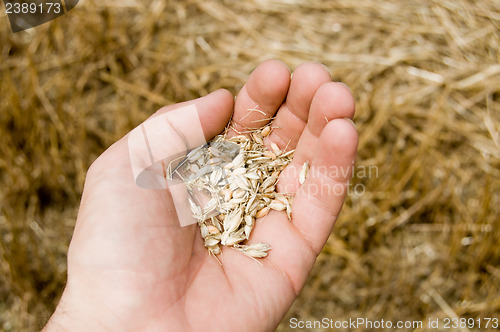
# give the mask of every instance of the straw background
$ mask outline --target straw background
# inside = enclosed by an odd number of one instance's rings
[[[199,97],[221,87],[237,93],[253,69],[264,59],[279,58],[292,68],[305,61],[320,61],[329,67],[334,80],[348,83],[358,104],[355,120],[360,136],[358,170],[372,166],[372,174],[355,174],[352,189],[364,190],[362,195],[351,194],[305,288],[277,330],[290,331],[289,319],[353,318],[364,317],[373,320],[426,320],[432,317],[500,317],[500,1],[491,0],[356,1],[352,0],[145,1],[104,1],[82,1],[65,16],[30,30],[13,34],[3,13],[0,22],[0,331],[33,331],[45,325],[65,285],[66,251],[70,240],[87,168],[101,152],[163,105]]]

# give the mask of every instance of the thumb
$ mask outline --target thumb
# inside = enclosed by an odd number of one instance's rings
[[[167,166],[174,165],[183,158],[190,149],[206,144],[209,139],[221,132],[228,121],[232,110],[232,97],[229,101],[227,91],[219,90],[205,97],[191,102],[180,104],[162,109],[156,113],[129,133],[127,138],[129,157],[135,183],[140,187],[148,189],[166,189],[166,184],[164,180]]]
[[[113,198],[120,201],[121,206],[139,205],[138,198],[142,196],[145,200],[144,204],[149,207],[158,195],[165,195],[167,191],[145,190],[138,185],[136,181],[145,169],[151,171],[155,167],[157,157],[161,162],[161,156],[168,156],[172,149],[170,145],[174,142],[187,142],[187,145],[195,143],[196,139],[191,139],[202,136],[207,141],[222,131],[230,119],[232,113],[234,98],[228,90],[218,90],[206,96],[190,101],[162,108],[147,120],[111,146],[94,161],[87,173],[79,215],[79,219],[84,220],[97,208],[103,204],[103,198]],[[130,148],[130,137],[134,131],[141,133],[143,127],[147,128],[149,148],[155,148],[149,154],[148,145],[142,144],[136,142],[137,152]],[[199,123],[197,128],[202,131],[202,135],[191,130],[187,125],[193,117]],[[148,181],[153,184],[155,177],[161,176],[161,184],[165,185],[162,168],[156,173],[151,173],[154,177]],[[178,111],[173,121],[169,122],[161,116]],[[147,175],[143,183],[148,184]],[[182,109],[186,110],[190,111],[183,114]],[[159,123],[154,123],[155,119],[159,119]],[[140,220],[144,217],[137,216]],[[135,216],[129,215],[130,219]],[[135,173],[133,167],[137,168]]]
[[[233,111],[234,98],[229,91],[222,89],[213,92],[203,97],[193,100],[173,105],[166,106],[160,109],[149,118],[111,146],[93,162],[89,170],[87,177],[92,174],[102,172],[103,168],[116,167],[121,169],[134,167],[130,158],[141,158],[146,151],[149,160],[136,167],[146,166],[146,168],[160,160],[162,155],[167,156],[174,149],[169,146],[173,143],[178,144],[181,140],[184,147],[191,148],[201,144],[223,131],[230,119]],[[137,147],[139,150],[146,149],[138,152],[141,156],[131,156],[130,152]],[[138,140],[130,139],[130,135],[137,135]],[[140,137],[146,130],[147,145],[144,136]],[[131,142],[135,147],[130,147]]]
[[[107,260],[101,253],[110,251],[109,234],[113,234],[117,253],[123,247],[139,248],[146,247],[138,234],[138,229],[146,233],[150,230],[169,232],[165,237],[172,236],[182,243],[193,237],[181,229],[175,216],[170,193],[165,190],[148,190],[138,186],[134,178],[129,146],[130,133],[114,144],[96,159],[88,170],[74,234],[70,250],[74,261],[88,262],[88,256],[99,261],[114,262],[113,256]],[[223,130],[231,116],[234,98],[227,90],[219,90],[198,99],[162,108],[134,130],[148,124],[147,128],[154,128],[148,132],[148,136],[159,150],[154,152],[154,155],[168,154],[169,141],[157,142],[155,140],[162,137],[163,133],[177,132],[176,122],[163,122],[164,126],[160,125],[148,125],[155,119],[161,119],[162,115],[191,106],[191,112],[179,114],[176,118],[185,132],[174,135],[168,133],[175,140],[177,135],[183,135],[187,142],[192,142],[193,133],[185,125],[187,116],[196,117],[199,121],[204,138],[208,140]],[[173,225],[177,227],[158,227],[158,219],[165,225]],[[132,246],[134,242],[142,245]],[[90,255],[91,250],[96,255]]]

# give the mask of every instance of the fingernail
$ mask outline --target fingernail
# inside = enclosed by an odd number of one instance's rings
[[[349,118],[346,117],[342,119],[345,120],[351,124],[352,124],[353,127],[356,128],[356,126],[353,120]]]
[[[351,94],[352,94],[352,92],[348,85],[342,82],[335,82],[342,85],[348,89]]]
[[[322,63],[318,63],[323,66],[323,68],[327,71],[330,76],[331,80],[333,77],[332,72],[329,67]]]

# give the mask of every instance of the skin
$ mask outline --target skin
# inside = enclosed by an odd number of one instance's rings
[[[60,302],[44,331],[271,331],[275,329],[303,287],[317,257],[329,236],[343,204],[350,173],[318,171],[328,169],[349,169],[355,161],[358,138],[351,120],[354,114],[354,99],[344,84],[334,83],[325,67],[316,63],[306,63],[296,68],[292,76],[286,65],[275,59],[260,64],[251,75],[235,100],[227,90],[219,90],[199,99],[162,108],[159,114],[190,104],[196,104],[206,139],[210,139],[222,131],[232,116],[234,130],[259,127],[267,122],[263,118],[275,116],[272,124],[275,128],[266,140],[267,145],[274,141],[281,149],[296,149],[294,161],[282,172],[277,191],[295,193],[292,223],[283,212],[272,211],[265,219],[258,221],[249,241],[269,243],[272,248],[267,258],[259,260],[260,264],[226,247],[219,257],[223,266],[207,254],[196,224],[180,228],[169,191],[142,189],[135,184],[130,166],[126,136],[115,143],[94,162],[88,172],[76,225],[68,254],[68,281]],[[306,160],[311,166],[310,174],[301,186],[297,180],[300,169]],[[254,107],[267,115],[259,112],[246,113]],[[318,190],[318,188],[336,188],[336,190]]]

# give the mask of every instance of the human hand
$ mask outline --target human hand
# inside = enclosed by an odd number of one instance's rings
[[[196,225],[180,227],[169,190],[145,190],[136,185],[132,173],[126,137],[115,143],[94,162],[88,172],[76,225],[68,254],[68,282],[60,302],[45,331],[68,330],[73,331],[267,331],[275,329],[303,287],[317,256],[328,238],[343,204],[357,149],[357,134],[351,122],[354,112],[354,100],[348,89],[342,84],[331,82],[331,77],[322,65],[309,63],[298,66],[292,77],[283,62],[273,60],[262,63],[252,74],[235,101],[229,91],[219,90],[199,99],[163,108],[156,113],[161,114],[189,104],[196,104],[206,141],[223,131],[232,114],[233,127],[237,130],[261,126],[256,120],[274,116],[273,127],[277,127],[267,139],[282,148],[296,149],[293,162],[281,173],[277,191],[295,192],[291,223],[285,213],[273,211],[262,221],[258,221],[249,241],[270,243],[272,249],[261,265],[233,250],[224,249],[220,256],[224,266],[208,255]],[[300,169],[306,160],[311,166],[310,174],[301,186],[297,180]],[[255,106],[265,114],[258,112],[246,113]]]

